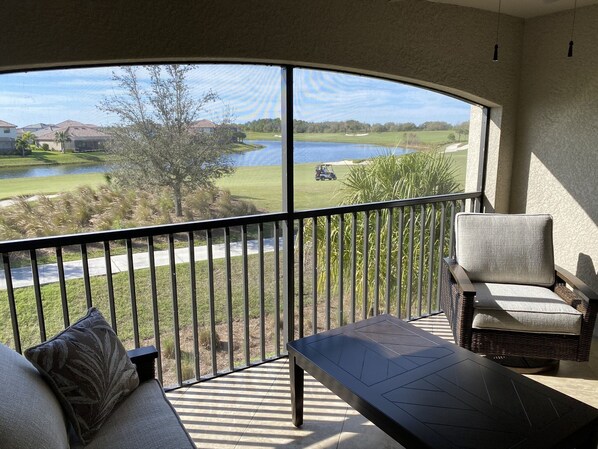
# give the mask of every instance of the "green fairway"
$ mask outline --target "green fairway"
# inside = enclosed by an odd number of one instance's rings
[[[300,133],[294,134],[294,139],[298,141],[333,142],[360,144],[370,144],[391,147],[412,147],[412,145],[406,141],[406,135],[417,135],[418,146],[429,146],[449,144],[448,135],[455,132],[451,130],[444,131],[430,131],[400,132],[369,133],[366,135],[348,135],[337,133]],[[266,133],[246,132],[247,136],[246,140],[280,140],[281,136],[273,133]]]
[[[257,167],[238,167],[231,176],[220,179],[217,183],[218,187],[227,189],[235,196],[241,199],[254,202],[259,209],[274,212],[282,210],[282,175],[280,166],[259,166]],[[341,181],[349,170],[349,166],[333,166],[338,177],[338,181],[315,181],[314,176],[315,164],[295,164],[295,208],[299,210],[327,207],[337,205],[340,199],[339,192],[342,186]]]
[[[254,202],[259,209],[273,212],[282,210],[282,175],[280,166],[261,166],[257,167],[240,167],[230,176],[217,180],[217,186],[228,190],[235,196],[241,199]],[[341,197],[342,181],[351,167],[344,165],[333,166],[339,180],[335,181],[315,181],[314,176],[315,164],[295,164],[295,209],[300,210],[334,206],[340,202]],[[22,195],[51,194],[74,190],[81,186],[98,186],[106,182],[103,174],[99,173],[88,174],[6,179],[0,179],[0,199],[7,199]],[[458,182],[464,187],[465,178],[467,151],[459,151],[445,154],[455,162]]]
[[[106,182],[104,175],[100,173],[92,173],[90,174],[62,175],[58,176],[39,177],[0,179],[0,200],[12,198],[19,196],[27,196],[39,194],[52,194],[70,191],[74,190],[82,186],[89,186],[96,187]]]

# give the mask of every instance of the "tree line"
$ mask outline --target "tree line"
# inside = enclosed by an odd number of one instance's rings
[[[427,121],[418,125],[412,122],[397,123],[393,122],[369,124],[355,120],[335,121],[311,122],[296,119],[293,121],[294,133],[346,133],[350,134],[363,133],[400,132],[452,130],[459,134],[467,134],[469,127],[469,121],[456,124],[451,124],[444,121]],[[261,118],[237,126],[245,131],[275,133],[281,133],[281,120],[278,118]]]

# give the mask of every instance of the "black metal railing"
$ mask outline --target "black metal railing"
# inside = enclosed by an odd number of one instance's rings
[[[128,348],[153,344],[159,349],[158,376],[164,385],[176,387],[240,369],[285,355],[285,341],[381,313],[390,313],[408,320],[439,312],[440,260],[452,252],[454,215],[459,211],[476,210],[481,194],[477,192],[285,213],[280,213],[34,239],[0,242],[3,270],[0,274],[0,340],[21,352],[23,348],[36,344],[66,327],[91,306],[99,308]],[[284,245],[285,229],[292,229],[292,245]]]

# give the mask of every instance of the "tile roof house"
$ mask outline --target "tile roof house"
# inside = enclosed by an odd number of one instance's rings
[[[57,125],[42,123],[37,123],[35,124],[31,124],[17,129],[17,133],[22,134],[25,132],[31,132],[35,133],[35,132]]]
[[[205,119],[204,119],[193,122],[191,125],[192,129],[197,131],[198,132],[211,133],[215,130],[217,125],[213,122],[209,120]]]
[[[0,119],[0,154],[8,154],[16,152],[15,142],[17,137],[17,126]]]
[[[107,134],[99,130],[98,126],[83,123],[71,120],[67,120],[52,126],[48,127],[35,132],[37,142],[39,146],[46,144],[51,150],[58,151],[62,151],[61,144],[56,141],[56,133],[64,132],[68,135],[69,139],[65,144],[65,151],[82,152],[103,150],[105,142],[110,138]]]

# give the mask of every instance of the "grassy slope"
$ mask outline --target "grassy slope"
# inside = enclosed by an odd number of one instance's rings
[[[11,155],[12,156],[0,156],[0,168],[27,166],[53,165],[68,164],[90,164],[107,162],[110,160],[110,156],[104,152],[74,153],[64,153],[48,151],[33,151],[30,155],[23,157]]]
[[[231,176],[221,179],[216,183],[220,187],[230,190],[232,194],[242,199],[254,202],[262,210],[281,211],[282,181],[281,168],[276,166],[264,166],[262,167],[240,167]],[[11,198],[20,195],[49,194],[73,190],[82,185],[97,186],[105,182],[104,175],[99,174],[88,174],[30,178],[5,179],[0,181],[0,199]],[[339,197],[339,190],[343,187],[340,181],[314,181],[314,170],[315,164],[297,164],[295,168],[295,207],[300,210],[338,205]],[[466,164],[466,152],[447,153],[447,157],[454,159],[457,172],[457,177],[462,186],[464,185]],[[348,166],[335,166],[335,172],[341,181],[349,170]]]
[[[99,173],[94,173],[90,174],[65,175],[57,176],[27,178],[0,179],[0,200],[11,198],[22,195],[27,196],[38,194],[51,194],[75,190],[79,187],[84,186],[90,186],[94,187],[106,182],[103,174]]]

